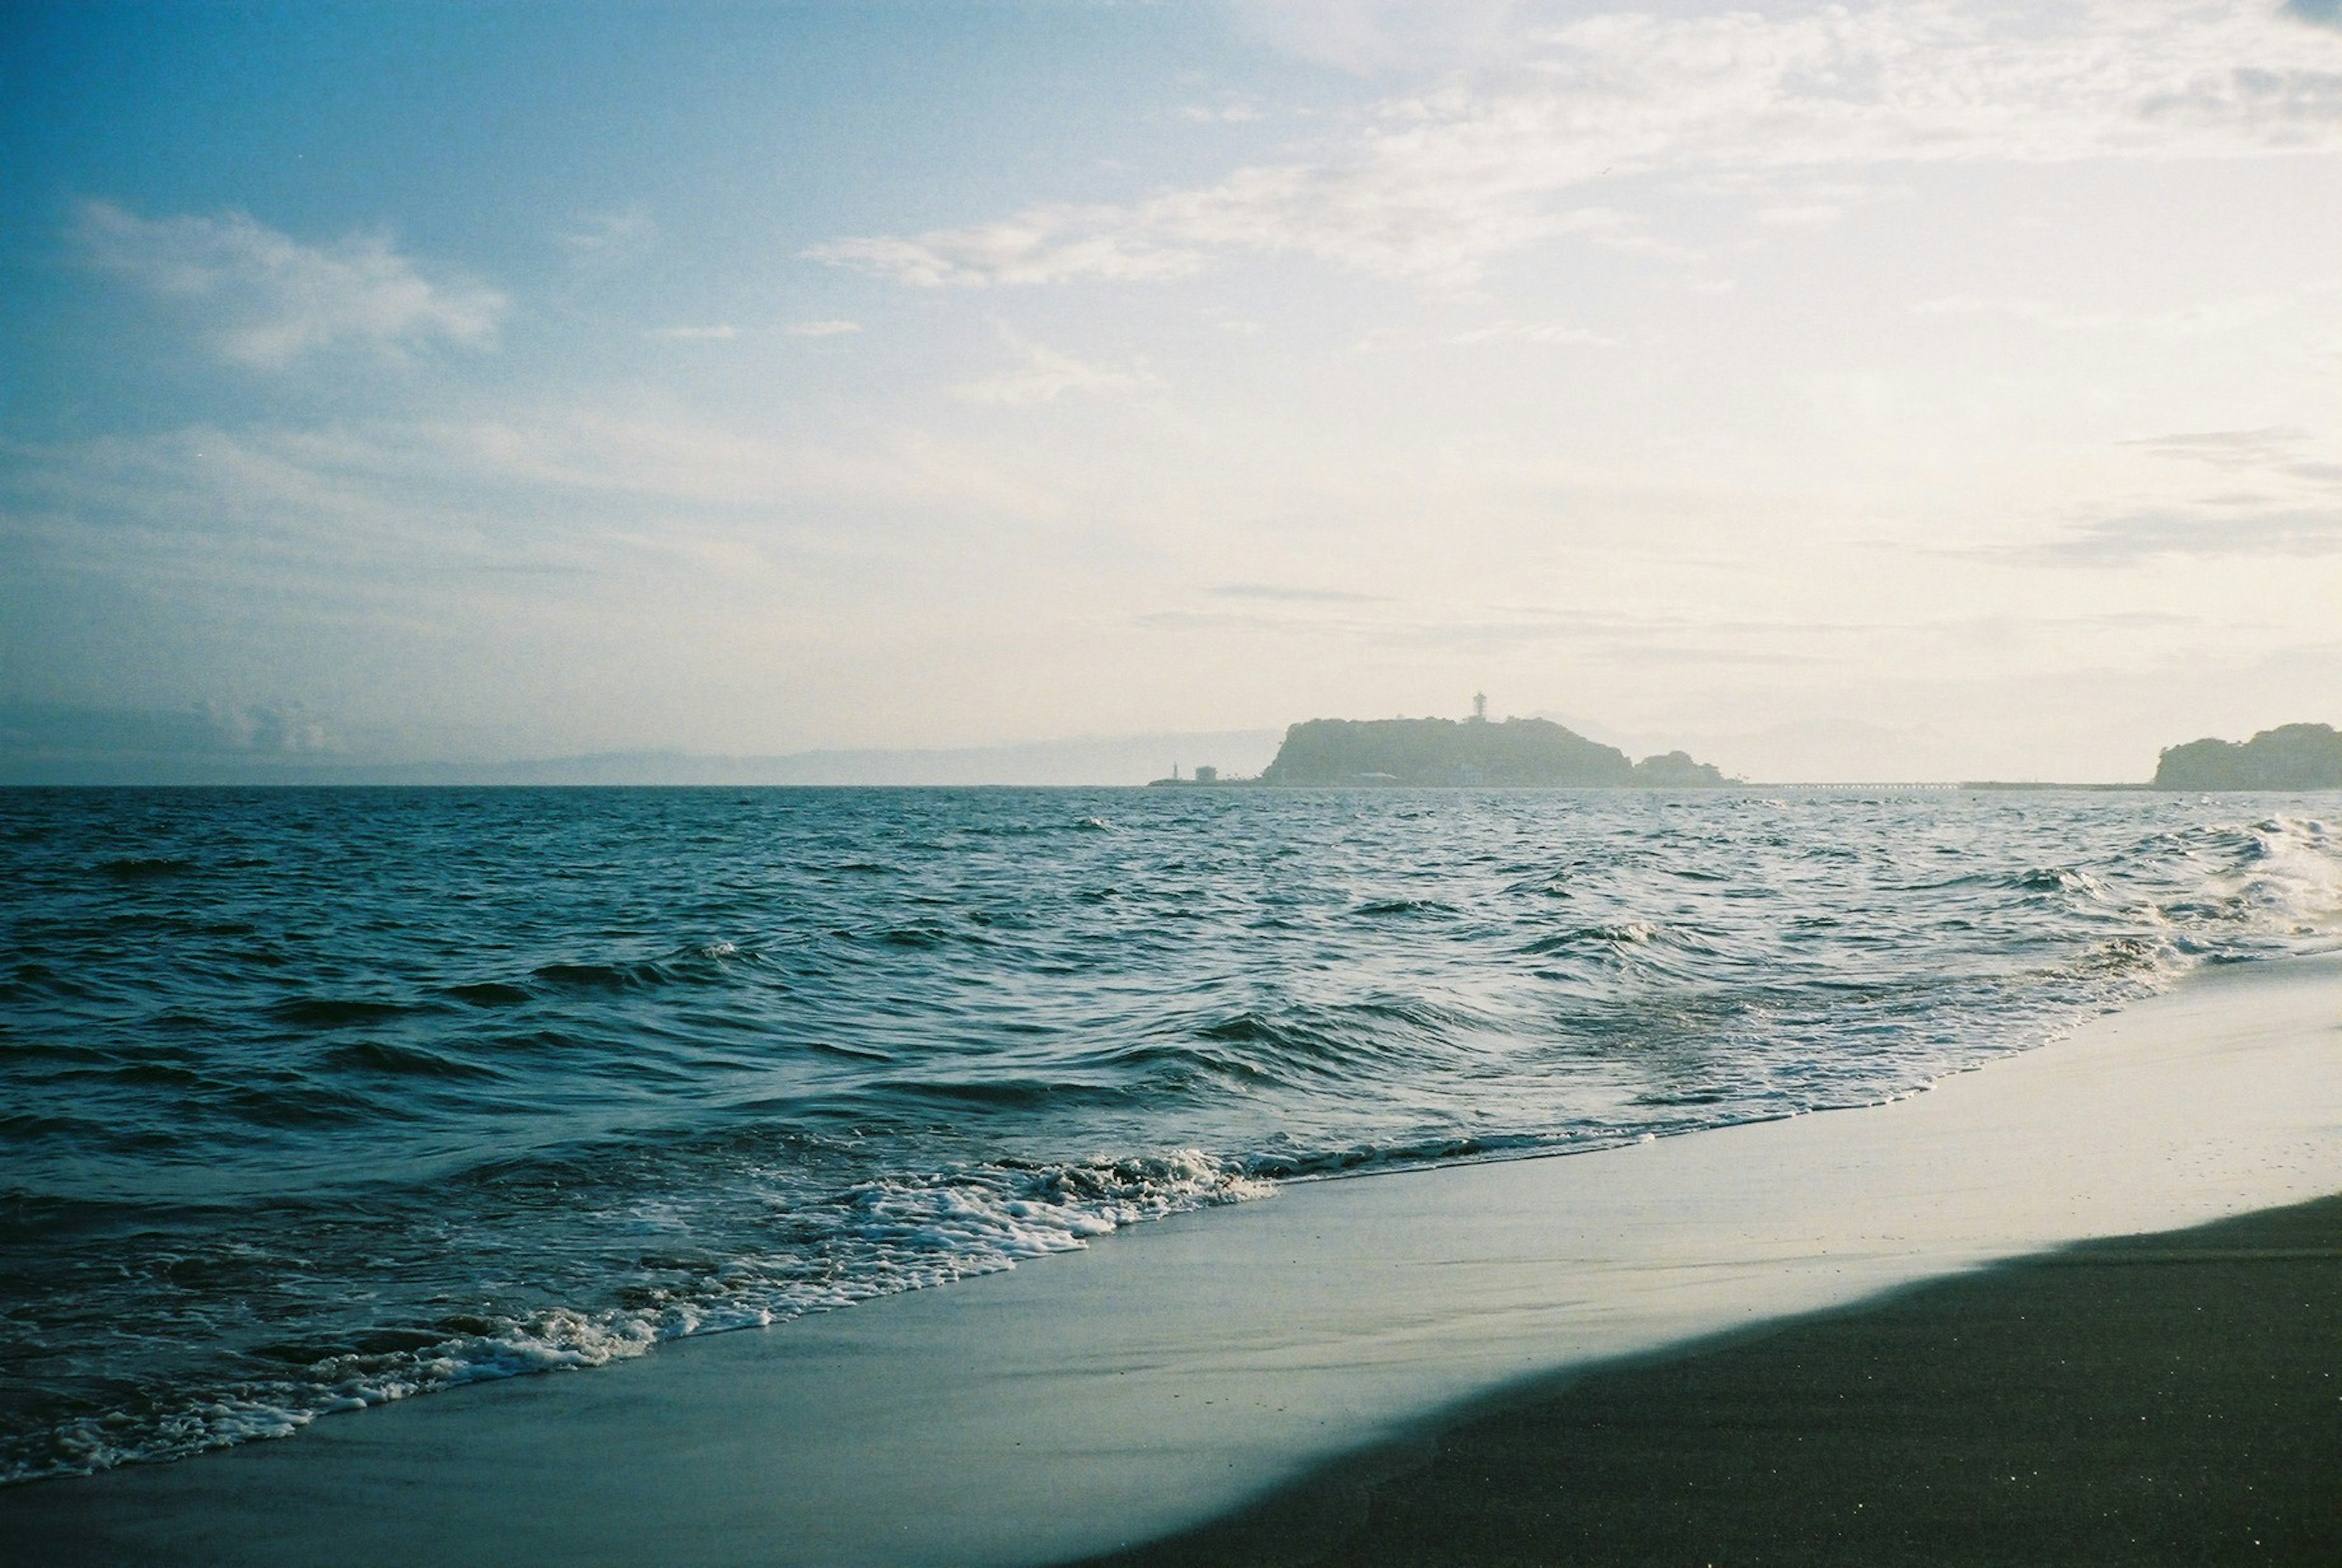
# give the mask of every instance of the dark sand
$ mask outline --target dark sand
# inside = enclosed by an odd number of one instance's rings
[[[1915,1288],[1874,1304],[1522,1389],[1460,1413],[1414,1441],[1339,1462],[1245,1513],[1095,1564],[1156,1568],[1172,1564],[2287,1563],[2342,1565],[2342,1196],[2167,1234],[2097,1242]]]

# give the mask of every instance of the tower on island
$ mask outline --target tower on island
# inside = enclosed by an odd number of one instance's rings
[[[1474,699],[1474,712],[1471,720],[1476,723],[1486,723],[1487,699],[1485,693],[1476,693]]]

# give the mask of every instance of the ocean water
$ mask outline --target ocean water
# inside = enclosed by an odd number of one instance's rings
[[[1280,1183],[1434,1162],[1565,1152],[1899,1096],[2171,983],[2194,966],[2342,947],[2342,798],[2029,793],[703,790],[0,791],[0,1479],[78,1473],[286,1433],[318,1416],[489,1377],[601,1364],[679,1334],[766,1323],[1001,1268],[1170,1212],[1269,1196]]]

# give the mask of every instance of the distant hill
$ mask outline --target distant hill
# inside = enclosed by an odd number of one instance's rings
[[[2325,724],[2293,724],[2260,733],[2242,744],[2208,737],[2163,750],[2152,784],[2157,788],[2178,790],[2297,790],[2342,788],[2342,733]]]
[[[1508,718],[1500,723],[1426,718],[1359,721],[1320,718],[1294,724],[1259,783],[1271,785],[1496,785],[1695,787],[1728,783],[1718,770],[1679,751],[1634,763],[1626,754],[1543,719]]]
[[[81,709],[0,703],[0,785],[1116,785],[1142,784],[1171,765],[1212,764],[1225,774],[1255,773],[1275,754],[1278,730],[1146,733],[946,749],[867,749],[725,755],[649,750],[568,755],[431,757],[450,744],[447,737],[388,731],[330,735],[331,744],[295,749],[283,724],[197,711]],[[457,742],[471,750],[478,736]]]

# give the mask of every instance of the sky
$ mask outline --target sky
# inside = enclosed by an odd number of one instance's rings
[[[1043,0],[745,5],[35,5],[0,12],[0,721],[23,747],[160,747],[351,762],[1009,746],[1065,737],[1272,730],[1307,717],[1537,713],[1639,754],[1680,746],[1749,777],[2144,779],[2162,745],[2342,715],[2342,0],[1716,5],[1379,0]]]

